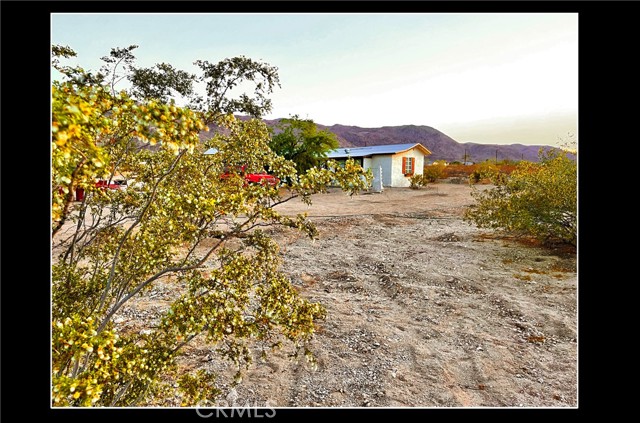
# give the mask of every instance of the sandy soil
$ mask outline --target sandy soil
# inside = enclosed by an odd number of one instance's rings
[[[337,190],[314,196],[311,209],[295,199],[277,208],[290,214],[306,210],[319,227],[320,238],[313,242],[293,231],[277,229],[271,231],[282,247],[284,268],[304,296],[325,305],[328,318],[320,324],[311,346],[319,364],[315,370],[303,361],[291,361],[288,348],[272,353],[263,364],[257,360],[240,385],[232,387],[229,379],[235,370],[229,362],[218,360],[212,347],[195,342],[180,363],[188,368],[207,368],[223,375],[218,383],[225,393],[215,405],[252,405],[276,407],[577,407],[577,278],[575,253],[561,249],[548,249],[471,226],[460,219],[465,207],[473,202],[467,184],[437,183],[421,190],[387,189],[382,193],[349,197]],[[165,290],[161,284],[136,306],[117,318],[138,323],[161,309]]]

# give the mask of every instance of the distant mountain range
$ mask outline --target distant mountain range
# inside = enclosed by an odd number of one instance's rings
[[[480,162],[488,159],[495,160],[497,154],[497,160],[517,160],[537,161],[540,148],[549,146],[513,144],[508,145],[498,144],[460,143],[438,130],[428,126],[405,125],[399,126],[388,126],[377,128],[362,128],[355,126],[335,125],[329,126],[317,125],[321,128],[326,129],[336,134],[342,146],[349,147],[371,146],[376,145],[410,143],[420,143],[429,149],[433,154],[428,159],[432,161],[439,160],[467,162]]]
[[[441,160],[465,162],[481,162],[487,160],[495,160],[497,155],[497,161],[507,160],[520,161],[518,160],[537,161],[540,148],[548,149],[553,147],[545,145],[501,144],[483,144],[470,142],[460,143],[436,129],[428,126],[405,125],[399,126],[387,126],[376,128],[366,128],[338,124],[329,126],[316,123],[319,128],[336,134],[341,147],[357,147],[392,144],[415,143],[421,143],[433,153],[428,157],[429,161]],[[275,126],[280,119],[263,121],[270,126]]]

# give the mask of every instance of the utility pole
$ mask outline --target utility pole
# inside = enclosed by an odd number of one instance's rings
[[[497,166],[498,159],[497,161],[498,153],[498,149],[496,149],[495,154],[495,163]]]
[[[467,148],[465,148],[464,159],[463,164],[466,165],[467,161]]]

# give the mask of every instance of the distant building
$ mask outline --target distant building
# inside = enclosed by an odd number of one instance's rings
[[[409,178],[414,175],[423,173],[423,168],[425,161],[425,157],[432,153],[420,143],[413,143],[409,144],[400,144],[382,145],[366,147],[344,147],[330,151],[327,156],[328,159],[332,159],[342,163],[349,158],[355,159],[364,169],[372,169],[375,178],[378,178],[380,167],[382,170],[382,185],[386,187],[409,187],[410,183]]]

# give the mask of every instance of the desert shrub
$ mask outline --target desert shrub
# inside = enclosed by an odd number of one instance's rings
[[[114,75],[116,64],[133,62],[132,47],[112,50],[110,57],[103,58],[113,71],[95,76],[80,69],[53,65],[67,77],[52,83],[51,237],[52,241],[51,288],[51,405],[57,407],[116,407],[180,405],[194,406],[204,399],[213,400],[219,393],[215,372],[194,370],[179,363],[194,342],[206,342],[219,359],[229,359],[237,371],[235,383],[254,358],[250,342],[259,344],[261,355],[288,344],[293,357],[305,358],[314,364],[308,349],[317,321],[325,317],[325,307],[302,296],[280,268],[283,258],[278,245],[263,228],[273,226],[295,229],[313,239],[318,235],[315,225],[302,214],[288,216],[273,208],[296,197],[309,205],[312,194],[325,191],[330,181],[337,181],[348,193],[356,193],[370,184],[370,175],[351,159],[342,167],[330,160],[325,168],[312,168],[298,175],[294,164],[269,149],[269,130],[260,119],[238,120],[231,112],[250,111],[260,116],[270,110],[259,88],[255,101],[245,95],[240,103],[223,95],[229,86],[248,79],[267,89],[278,80],[274,68],[243,58],[224,60],[215,65],[201,63],[215,83],[209,84],[213,106],[204,112],[176,105],[163,96],[181,74],[164,64],[159,71],[131,68],[134,92],[116,92],[104,75]],[[120,318],[139,296],[156,288],[159,283],[171,284],[173,299],[143,331],[130,327]],[[285,191],[269,185],[247,184],[242,177],[219,178],[225,167],[243,165],[251,173],[268,167],[279,179],[292,181]],[[96,185],[95,178],[111,180],[118,173],[136,181],[135,189],[104,189]],[[211,119],[218,129],[212,137],[201,143],[200,134]],[[73,203],[71,195],[78,186],[86,190],[82,202]],[[70,48],[53,47],[53,53],[67,57],[76,54]],[[211,147],[219,151],[213,155],[202,154]],[[271,83],[263,86],[261,74]],[[165,76],[171,86],[161,85]]]
[[[486,170],[490,169],[490,165],[496,170],[501,173],[508,175],[515,170],[516,165],[509,163],[504,163],[496,165],[487,162],[478,164],[466,165],[453,162],[443,168],[443,177],[445,178],[460,177],[477,179],[477,182],[490,176],[486,176]],[[482,174],[484,170],[485,174]]]
[[[469,178],[472,173],[478,169],[479,165],[477,164],[466,165],[464,164],[450,164],[443,169],[443,177],[447,178],[454,177],[465,178]]]
[[[421,174],[415,174],[409,178],[410,184],[410,188],[415,189],[419,189],[422,187],[422,183],[423,179]]]
[[[469,183],[479,183],[482,181],[489,181],[496,177],[500,173],[499,168],[495,165],[487,161],[474,166],[476,168],[469,174]]]
[[[410,188],[415,189],[419,189],[426,186],[429,182],[429,178],[422,174],[416,174],[410,177]]]
[[[563,150],[550,150],[546,152],[540,151],[540,163],[523,162],[518,164],[515,169],[509,176],[499,173],[493,174],[492,182],[496,184],[495,188],[482,191],[473,189],[472,195],[477,202],[465,212],[465,219],[481,227],[498,229],[520,234],[533,236],[543,241],[557,240],[575,245],[577,237],[577,163],[569,158]]]
[[[505,163],[498,165],[498,169],[500,173],[508,175],[510,174],[516,169],[517,165],[510,162],[509,163]]]
[[[424,166],[423,174],[425,179],[429,182],[436,182],[436,180],[443,177],[445,173],[445,169],[446,165],[444,161],[437,161],[432,164]]]
[[[477,183],[479,182],[481,178],[481,174],[479,170],[474,170],[469,176],[469,182],[472,183]]]

